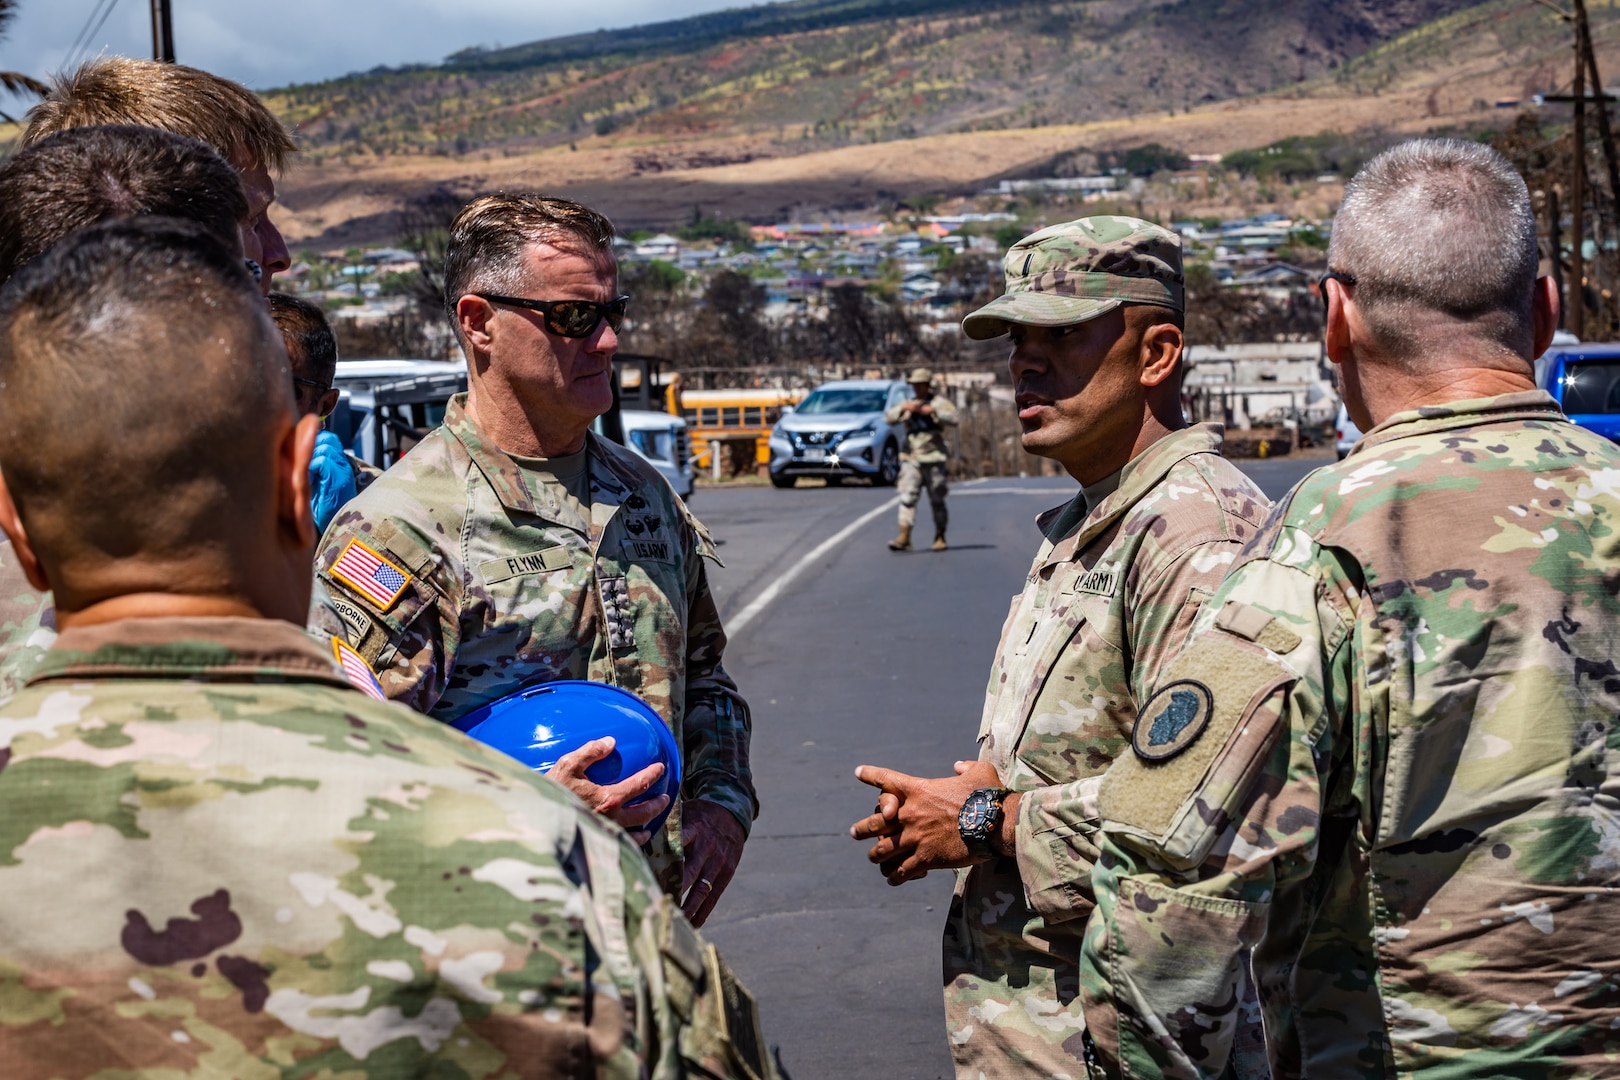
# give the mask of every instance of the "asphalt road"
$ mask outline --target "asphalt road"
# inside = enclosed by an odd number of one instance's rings
[[[765,1033],[796,1080],[828,1078],[940,1079],[952,1075],[940,995],[939,934],[954,882],[942,873],[897,889],[887,886],[847,834],[849,824],[872,808],[872,792],[851,775],[858,763],[880,764],[923,775],[946,775],[956,759],[972,755],[985,682],[1003,620],[1038,545],[1035,514],[1072,496],[1074,485],[1063,477],[994,479],[956,486],[951,497],[950,551],[895,555],[884,546],[895,530],[891,488],[701,488],[691,506],[716,536],[726,567],[711,577],[724,616],[734,628],[726,664],[754,706],[753,765],[763,807],[737,876],[705,930],[760,1001]],[[1243,465],[1267,493],[1276,497],[1322,460],[1276,459]],[[827,541],[872,511],[879,511],[837,543],[806,561]],[[924,505],[918,533],[931,539]]]

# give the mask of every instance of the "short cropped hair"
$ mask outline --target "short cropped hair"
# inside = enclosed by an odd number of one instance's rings
[[[111,125],[69,129],[42,139],[0,165],[0,285],[10,278],[23,263],[35,258],[75,229],[110,218],[147,214],[194,220],[228,245],[240,246],[240,229],[250,210],[237,173],[216,153],[201,141],[147,127]]]
[[[253,509],[274,497],[273,440],[294,409],[284,350],[257,288],[239,256],[196,223],[149,216],[118,219],[81,229],[20,270],[0,295],[0,473],[47,568],[81,560],[189,558],[200,549],[222,550],[236,542],[233,521],[254,521]]]
[[[272,292],[268,298],[270,314],[282,336],[294,375],[330,386],[334,378],[338,352],[335,336],[330,324],[321,308],[301,298],[286,293]]]
[[[1354,299],[1378,345],[1396,359],[1413,359],[1423,350],[1422,313],[1439,313],[1465,324],[1462,331],[1519,353],[1529,349],[1533,333],[1533,296],[1539,261],[1536,223],[1525,181],[1502,155],[1481,143],[1452,139],[1421,139],[1400,144],[1376,156],[1350,181],[1333,226],[1329,250],[1329,268],[1355,276]]]
[[[55,77],[49,95],[31,110],[19,145],[27,147],[54,133],[76,127],[111,124],[129,124],[159,128],[206,142],[235,166],[261,166],[271,173],[280,173],[297,146],[289,133],[257,96],[239,84],[185,65],[106,55],[86,62],[75,71]]]
[[[480,291],[513,292],[523,287],[523,252],[529,244],[546,244],[590,258],[612,259],[613,224],[601,213],[574,201],[532,193],[499,193],[477,198],[464,207],[451,225],[445,268],[445,303],[452,326],[457,325],[456,307],[461,296]]]

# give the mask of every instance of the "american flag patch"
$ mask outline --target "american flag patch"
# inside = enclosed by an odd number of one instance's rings
[[[377,605],[380,610],[386,611],[399,597],[411,580],[409,574],[358,540],[351,539],[341,555],[331,567],[331,575]]]
[[[332,642],[334,654],[348,681],[358,690],[380,701],[387,700],[373,671],[363,658],[350,646],[339,638],[333,637]]]

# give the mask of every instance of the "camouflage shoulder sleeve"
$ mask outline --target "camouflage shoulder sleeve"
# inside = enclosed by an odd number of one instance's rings
[[[694,554],[688,561],[687,592],[687,677],[683,724],[683,759],[687,772],[683,784],[687,796],[726,806],[748,832],[759,808],[750,765],[751,709],[722,663],[727,639],[707,577],[705,559],[698,554],[714,548],[708,532],[688,511],[687,520],[692,527]]]
[[[435,550],[407,521],[377,513],[370,503],[387,489],[375,484],[367,493],[344,507],[325,534],[315,560],[318,582],[326,594],[326,603],[339,618],[343,635],[374,669],[388,697],[426,713],[444,692],[460,643],[458,566],[451,554]],[[311,629],[329,629],[312,616]]]
[[[649,872],[645,871],[648,894],[656,901],[642,912],[633,938],[635,955],[650,984],[650,1036],[642,1041],[653,1051],[646,1056],[647,1074],[655,1080],[675,1080],[696,1075],[730,1080],[780,1080],[761,1031],[757,1003],[713,945],[704,941],[672,900],[658,894]],[[627,852],[645,868],[645,859],[626,842]]]
[[[891,424],[899,423],[904,417],[903,402],[886,410],[884,414],[884,419],[886,423]]]
[[[19,690],[55,638],[55,614],[51,594],[38,592],[27,580],[9,542],[0,537],[0,701],[9,698]]]
[[[1099,785],[1100,853],[1092,878],[1097,904],[1082,945],[1081,976],[1088,1031],[1100,1058],[1128,1074],[1215,1078],[1223,1073],[1242,1019],[1248,953],[1263,936],[1271,909],[1306,881],[1313,868],[1329,775],[1351,739],[1329,728],[1325,697],[1340,692],[1350,679],[1350,573],[1304,533],[1275,519],[1264,540],[1270,556],[1247,562],[1219,589],[1196,624],[1192,642],[1154,680],[1132,735],[1131,752],[1117,760]]]
[[[1098,853],[1096,845],[1098,775],[1036,789],[1022,794],[1018,809],[1016,857],[1030,907],[1051,923],[1089,915],[1093,901],[1088,879]],[[1240,548],[1235,539],[1201,543],[1156,560],[1138,575],[1128,575],[1125,617],[1131,666],[1128,674],[1133,699],[1140,703],[1190,633],[1193,623]]]
[[[933,402],[935,409],[935,418],[938,423],[945,426],[957,425],[958,420],[956,407],[949,399],[943,396],[936,396]]]

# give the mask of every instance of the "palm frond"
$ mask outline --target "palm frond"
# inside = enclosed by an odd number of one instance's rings
[[[40,97],[46,96],[49,92],[48,86],[38,80],[19,72],[0,71],[0,86],[11,93],[19,93],[28,92]],[[0,0],[1,4],[8,0]]]
[[[16,16],[19,0],[0,0],[0,31],[3,31],[6,25]]]

